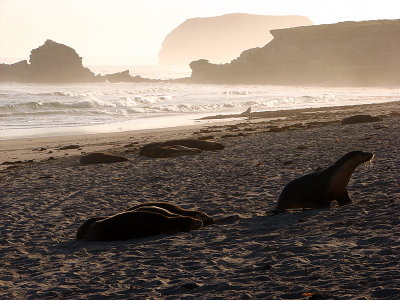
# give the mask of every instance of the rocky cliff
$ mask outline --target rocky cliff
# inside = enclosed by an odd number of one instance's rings
[[[272,39],[269,30],[273,29],[307,25],[313,24],[307,17],[299,16],[269,16],[245,14],[228,14],[223,16],[213,17],[188,19],[166,36],[159,54],[159,60],[160,64],[168,64],[175,65],[184,64],[186,65],[192,61],[200,58],[207,59],[215,63],[223,63],[228,62],[239,56],[243,50],[264,45]]]
[[[308,84],[356,86],[385,86],[400,85],[400,20],[378,20],[376,21],[348,22],[326,25],[308,26],[288,29],[272,30],[273,40],[262,48],[256,48],[247,50],[229,64],[218,65],[212,64],[203,59],[191,63],[192,73],[192,80],[196,82],[231,83],[288,84]]]

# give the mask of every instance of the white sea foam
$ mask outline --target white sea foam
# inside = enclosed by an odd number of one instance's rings
[[[47,131],[57,134],[69,134],[64,130],[59,132],[53,128],[87,127],[125,122],[124,130],[142,129],[156,126],[163,127],[168,119],[170,126],[179,121],[176,125],[190,124],[197,118],[204,115],[241,113],[249,107],[254,111],[288,109],[311,107],[321,107],[386,102],[400,99],[400,89],[360,88],[302,87],[247,85],[218,85],[163,83],[103,83],[81,84],[59,84],[55,85],[3,83],[0,87],[0,139],[16,137],[12,131],[25,129],[23,133],[19,132],[17,137],[33,136],[38,135],[37,131],[32,133],[33,128],[40,128],[40,135]]]

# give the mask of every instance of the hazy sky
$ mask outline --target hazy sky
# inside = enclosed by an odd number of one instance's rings
[[[400,18],[400,0],[252,0],[0,0],[0,62],[14,63],[17,59],[28,59],[31,49],[38,47],[48,38],[73,47],[84,59],[84,64],[134,64],[141,65],[158,63],[157,55],[164,37],[187,18],[211,16],[239,12],[267,15],[307,15],[315,24],[330,23],[351,20],[392,19]]]

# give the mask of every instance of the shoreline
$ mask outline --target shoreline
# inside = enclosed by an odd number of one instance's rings
[[[213,115],[201,119],[208,123],[171,127],[133,130],[117,132],[38,137],[17,139],[0,140],[0,170],[4,168],[4,163],[11,163],[15,161],[27,162],[44,160],[44,159],[78,155],[91,152],[113,150],[119,152],[128,150],[133,151],[146,143],[171,139],[186,138],[203,138],[212,134],[213,138],[219,139],[225,136],[231,137],[235,135],[240,136],[240,133],[244,135],[271,130],[268,126],[279,127],[289,129],[291,125],[299,128],[305,124],[319,123],[312,126],[328,123],[340,122],[345,117],[356,114],[370,114],[374,116],[382,116],[394,113],[399,113],[400,101],[382,103],[327,107],[255,112],[247,114]],[[62,151],[58,149],[72,144],[76,144],[82,146],[75,150]],[[132,144],[131,148],[126,145]]]
[[[353,88],[343,87],[339,88],[317,87],[313,88],[298,86],[291,87],[248,85],[233,87],[229,86],[203,85],[199,87],[195,85],[145,84],[136,85],[122,84],[109,84],[111,85],[80,86],[68,85],[64,86],[52,85],[41,87],[21,85],[5,88],[6,94],[0,95],[6,100],[0,108],[3,114],[3,124],[0,131],[0,140],[28,138],[120,132],[142,129],[193,125],[205,121],[203,117],[218,114],[239,114],[251,106],[254,111],[266,110],[276,111],[299,108],[356,105],[366,103],[383,103],[389,101],[400,101],[399,89],[363,88]],[[15,96],[9,97],[9,92]],[[7,98],[14,99],[10,102]]]

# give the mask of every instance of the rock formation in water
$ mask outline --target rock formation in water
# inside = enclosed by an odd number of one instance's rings
[[[313,85],[373,86],[387,86],[400,85],[400,60],[398,54],[400,50],[400,20],[376,20],[378,21],[344,22],[335,24],[310,26],[286,29],[272,30],[273,40],[262,48],[257,48],[246,50],[235,60],[228,64],[218,65],[212,64],[204,59],[198,60],[191,63],[192,73],[192,81],[214,83],[240,83],[263,84],[300,85],[300,84]]]
[[[30,70],[29,65],[26,60],[25,60],[12,64],[0,64],[0,82],[8,81],[15,82],[25,82],[29,81],[30,75]]]
[[[307,17],[299,16],[268,16],[237,13],[214,17],[188,19],[167,35],[162,45],[159,55],[159,60],[160,64],[180,65],[186,65],[193,61],[201,58],[209,60],[215,63],[223,63],[228,62],[239,56],[242,51],[250,48],[263,46],[273,38],[268,31],[273,29],[307,25],[313,24]]]
[[[156,82],[160,80],[155,79],[143,78],[140,76],[134,76],[134,77],[129,74],[129,70],[125,70],[125,71],[99,76],[97,77],[101,79],[101,81],[107,80],[106,81],[115,83],[118,82]]]
[[[82,62],[82,58],[78,55],[74,49],[65,45],[57,43],[48,39],[43,45],[31,51],[30,60],[30,66],[31,78],[36,82],[72,82],[93,81],[95,76],[89,69],[83,67]]]
[[[150,79],[142,78],[138,76],[133,77],[129,75],[129,71],[106,75],[102,76],[96,75],[87,68],[83,67],[82,62],[82,58],[78,55],[74,49],[65,45],[57,43],[48,39],[43,45],[31,51],[30,60],[29,65],[26,60],[13,64],[0,64],[0,82],[8,81],[15,82],[50,83],[68,83],[99,82],[103,81],[118,82],[132,82],[155,81]]]
[[[0,81],[28,82],[49,83],[72,82],[86,82],[95,81],[96,79],[95,75],[88,69],[82,66],[82,59],[75,51],[75,50],[65,45],[57,43],[48,39],[43,45],[31,51],[30,60],[29,65],[26,60],[10,65],[0,64]]]

